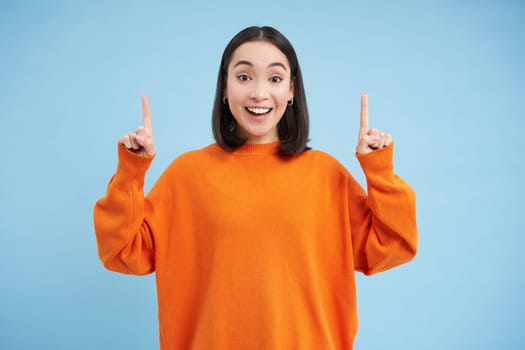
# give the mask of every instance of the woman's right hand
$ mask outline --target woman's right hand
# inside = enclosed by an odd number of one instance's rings
[[[151,114],[148,99],[146,95],[142,94],[143,125],[138,127],[135,131],[130,132],[120,137],[118,141],[131,151],[139,155],[146,156],[154,156],[156,152],[153,141],[153,134],[151,122]]]

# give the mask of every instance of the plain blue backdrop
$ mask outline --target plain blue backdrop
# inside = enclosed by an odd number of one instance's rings
[[[145,189],[149,189],[170,161],[180,153],[212,143],[210,118],[221,51],[233,35],[248,25],[273,25],[285,34],[295,46],[303,71],[311,117],[311,146],[335,155],[363,184],[363,176],[354,154],[359,123],[360,93],[366,89],[370,99],[370,125],[391,132],[395,140],[395,171],[411,183],[417,192],[420,250],[414,262],[373,277],[358,276],[359,330],[355,349],[525,349],[524,209],[525,59],[525,3],[521,1],[206,1],[0,1],[0,111],[2,136],[0,186],[0,349],[158,349],[157,311],[154,275],[143,277],[126,276],[104,270],[98,259],[91,211],[115,169],[117,137],[141,124],[140,93],[145,91],[150,98],[158,154],[148,174]]]

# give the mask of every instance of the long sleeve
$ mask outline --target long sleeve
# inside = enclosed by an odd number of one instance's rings
[[[357,155],[358,159],[365,174],[368,188],[368,196],[354,179],[350,178],[348,187],[349,193],[349,208],[355,269],[369,275],[389,269],[409,261],[415,256],[417,249],[417,231],[415,194],[411,186],[393,172],[393,145],[370,153],[366,155]]]
[[[94,209],[94,223],[97,241],[99,256],[102,262],[107,269],[123,273],[143,275],[154,271],[154,240],[150,227],[145,219],[145,203],[143,190],[145,174],[151,163],[153,157],[143,157],[132,153],[123,146],[119,144],[118,153],[118,165],[115,175],[111,178],[105,196],[96,202]]]

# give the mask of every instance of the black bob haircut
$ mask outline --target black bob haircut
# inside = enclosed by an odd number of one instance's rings
[[[291,81],[294,85],[294,97],[292,105],[288,105],[284,114],[277,126],[280,143],[279,154],[283,157],[297,156],[310,148],[307,146],[309,130],[309,119],[302,76],[295,50],[287,38],[274,28],[266,26],[262,27],[252,26],[241,31],[233,37],[225,49],[221,61],[218,76],[215,98],[212,115],[212,128],[214,137],[219,146],[227,151],[232,151],[245,143],[246,139],[237,135],[235,128],[231,127],[235,121],[228,104],[223,101],[229,65],[234,52],[238,47],[247,42],[258,41],[266,41],[276,46],[288,59],[291,71]]]

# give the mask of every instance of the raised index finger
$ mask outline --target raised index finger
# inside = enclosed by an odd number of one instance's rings
[[[366,94],[367,93],[363,93],[361,97],[361,106],[360,123],[360,127],[359,131],[360,135],[366,134],[368,130],[368,98]]]
[[[149,102],[147,96],[144,94],[142,94],[142,101],[143,121],[144,127],[147,131],[152,129],[151,120],[151,116]]]

